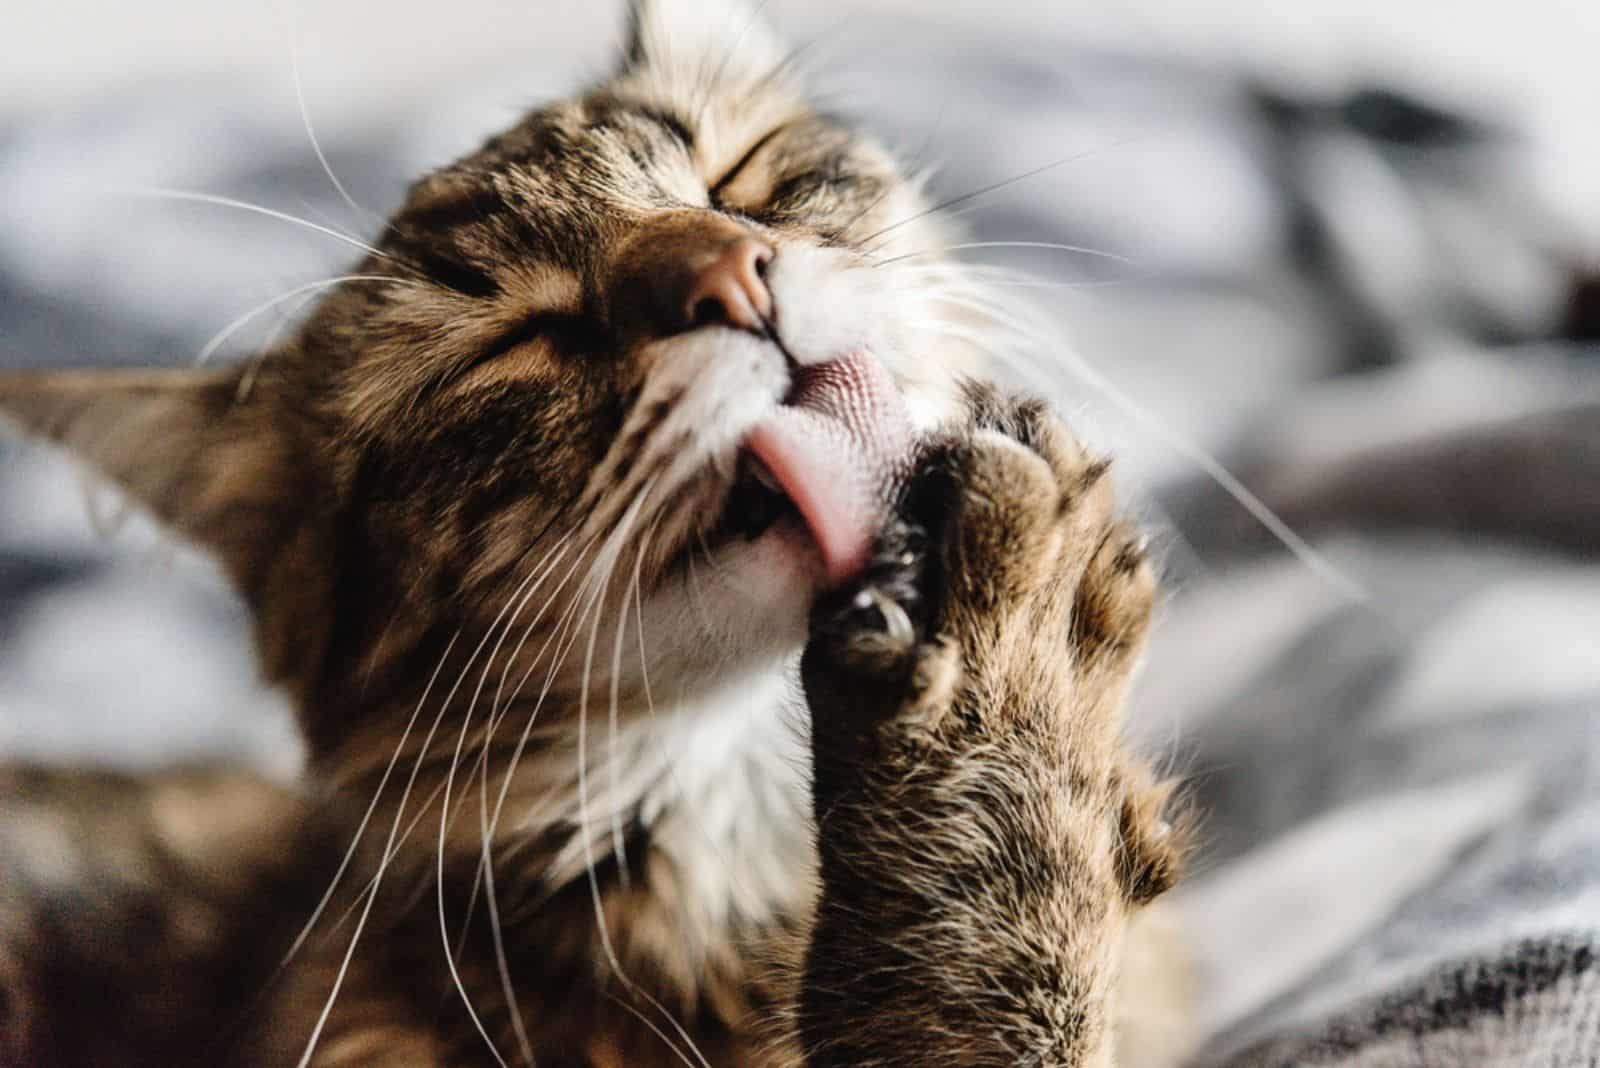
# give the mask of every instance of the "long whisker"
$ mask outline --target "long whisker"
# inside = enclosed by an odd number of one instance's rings
[[[398,741],[348,847],[327,888],[307,921],[281,960],[277,970],[281,972],[295,957],[315,927],[330,901],[352,860],[389,780],[403,752],[405,744],[461,633],[458,629],[447,645]]]
[[[305,294],[313,294],[324,289],[351,282],[374,282],[407,285],[424,288],[421,283],[408,279],[382,275],[367,275],[351,274],[321,280],[300,285],[259,304],[237,317],[210,339],[196,355],[196,364],[204,364],[237,332],[256,318],[283,303]]]
[[[860,243],[864,248],[884,236],[916,221],[991,194],[1078,161],[1085,159],[1106,148],[1116,148],[1131,142],[1132,138],[1124,138],[1109,145],[1069,155],[1003,180],[998,181],[938,203],[926,209],[885,227],[863,239]]]
[[[696,568],[693,554],[687,554],[684,559],[685,565],[685,583],[690,595],[690,599],[703,627],[708,631],[714,631],[715,627],[705,606]]]
[[[536,725],[545,700],[550,692],[557,672],[577,639],[573,621],[582,603],[587,581],[580,582],[578,591],[562,614],[550,636],[546,639],[530,665],[506,699],[507,711],[514,706],[527,682],[553,644],[557,650],[548,665],[544,682],[508,764],[490,823],[489,834],[491,838],[497,830],[515,773]],[[562,587],[570,579],[582,562],[581,555],[563,580]],[[519,657],[522,644],[508,658],[512,663]],[[538,620],[525,631],[524,642],[531,635]],[[565,638],[571,632],[571,641]]]
[[[1099,393],[1127,416],[1206,474],[1295,556],[1301,563],[1352,602],[1365,603],[1371,596],[1361,585],[1343,573],[1282,520],[1217,459],[1187,438],[1168,429],[1156,415],[1112,382],[1061,337],[1054,325],[1038,315],[1027,315],[1021,308],[1010,305],[975,289],[970,293],[946,292],[935,295],[938,300],[964,305],[984,314],[995,325],[1036,343],[1042,337],[1055,337],[1052,349],[1078,379]],[[924,325],[980,343],[990,339],[978,331],[966,331],[946,323],[931,322]],[[1039,367],[1016,360],[1016,365],[1035,380],[1043,379]],[[996,356],[1005,354],[991,349]]]
[[[461,938],[463,946],[467,931],[466,925],[474,908],[481,885],[490,889],[487,897],[492,931],[500,928],[498,902],[494,892],[494,861],[492,848],[512,783],[557,674],[578,638],[576,617],[587,587],[587,576],[567,606],[514,689],[501,716],[507,715],[534,671],[554,645],[556,650],[548,663],[545,680],[506,766],[492,816],[486,826],[480,822],[481,850],[478,875],[468,902]],[[581,565],[583,557],[581,553],[569,569],[560,586],[540,611],[540,617]],[[537,618],[526,629],[522,640],[509,661],[514,662],[520,654],[520,648],[537,627]],[[482,782],[485,790],[488,776],[488,763],[483,763]],[[487,757],[492,749],[487,739],[482,749],[482,756]],[[504,982],[509,982],[509,967]]]
[[[293,74],[294,89],[302,123],[312,149],[323,171],[341,198],[358,217],[376,218],[375,214],[359,205],[336,175],[321,146],[313,126],[305,94],[298,48],[293,47],[290,55]]]
[[[605,920],[589,829],[589,805],[586,750],[588,701],[595,649],[600,621],[604,613],[604,600],[616,563],[616,552],[612,550],[605,562],[606,570],[591,601],[593,617],[584,659],[582,681],[579,697],[577,748],[577,769],[580,833],[582,837],[586,869],[601,946],[614,971],[620,976],[625,975],[612,945]],[[653,479],[641,489],[618,525],[613,541],[619,545],[636,518],[654,484]]]
[[[654,525],[640,539],[635,558],[631,581],[625,593],[619,614],[610,675],[607,765],[610,791],[613,798],[620,795],[617,773],[617,747],[622,656],[627,630],[628,602],[637,596],[643,559],[655,529]],[[611,809],[613,849],[620,879],[625,889],[629,884],[628,865],[620,809],[614,804]]]
[[[906,176],[907,182],[914,188],[923,188],[933,172],[923,164],[947,116],[951,97],[946,95],[932,123],[930,123],[916,152],[900,166],[900,173]],[[849,233],[856,225],[879,207],[898,187],[890,182],[882,192],[854,215],[840,228],[840,232]]]
[[[963,261],[959,268],[972,276],[967,282],[969,286],[972,279],[981,280],[984,285],[1005,288],[1059,290],[1090,290],[1129,285],[1129,279],[1096,280],[1092,281],[1039,279],[995,264],[985,264]],[[951,280],[952,267],[948,264],[895,266],[896,275],[925,276],[935,279]],[[918,282],[902,287],[903,291],[922,297],[937,296],[939,291],[927,282]]]
[[[486,816],[488,810],[487,775],[488,763],[485,759],[481,784],[479,805],[483,855],[480,868],[483,878],[484,892],[489,904],[488,908],[498,976],[511,1018],[514,1034],[526,1063],[531,1066],[536,1062],[510,972],[499,911],[490,846],[489,830]],[[463,920],[462,937],[464,943],[470,924],[471,899],[469,901],[468,916]]]
[[[536,582],[522,596],[513,598],[514,608],[483,667],[472,701],[474,707],[480,698],[489,674],[500,659],[504,643],[519,620],[523,611],[565,555],[576,530],[563,537],[536,569],[542,572]],[[500,700],[505,678],[526,640],[577,568],[593,539],[591,537],[580,549],[566,575],[541,606],[502,669],[500,681],[490,707],[490,714],[481,750],[486,750],[503,715],[500,709]],[[481,751],[479,761],[469,772],[469,777],[484,763]]]
[[[704,91],[701,102],[696,110],[696,126],[700,125],[728,67],[751,31],[758,23],[769,0],[761,0],[745,15],[745,23],[739,34],[725,50],[719,65],[703,85]]]
[[[549,568],[542,567],[544,561],[529,574],[540,576],[525,593],[520,587],[506,607],[517,606],[502,627],[496,622],[499,635],[480,675],[465,715],[447,775],[441,804],[437,858],[437,895],[440,926],[448,969],[469,1016],[498,1063],[505,1063],[471,1001],[451,950],[445,906],[444,866],[453,786],[474,710],[482,694],[489,672],[517,617],[559,560],[558,549],[563,553],[571,538],[570,534],[546,554],[545,560],[552,560]],[[532,1064],[531,1046],[515,1006],[508,970],[502,966],[502,977],[509,1005],[516,1019],[515,1030],[525,1058]],[[503,944],[495,921],[496,946],[501,965],[505,964]],[[489,744],[486,740],[482,755],[486,760]]]
[[[1068,252],[1112,261],[1127,266],[1137,266],[1136,261],[1118,254],[1093,248],[1062,243],[1035,241],[982,241],[955,244],[933,249],[915,251],[875,262],[875,267],[886,267],[910,259],[966,250],[999,249],[1038,249]]]
[[[492,852],[490,848],[516,768],[557,668],[578,637],[573,631],[573,638],[564,648],[558,648],[557,655],[552,661],[539,700],[519,741],[503,781],[493,816],[487,827],[480,823],[482,850],[479,873],[483,878],[483,886],[487,888],[491,927],[495,937],[498,970],[503,989],[519,1035],[525,1036],[525,1028],[520,1021],[520,1008],[515,997],[509,971],[509,964],[505,957],[497,901],[494,893]],[[453,956],[449,951],[448,925],[444,909],[443,888],[443,866],[444,838],[448,824],[448,815],[442,813],[439,850],[439,912],[441,934],[445,941],[448,965],[458,991],[467,1005],[468,1011],[477,1019],[461,980]],[[567,625],[579,605],[585,603],[583,595],[593,576],[593,564],[589,577],[581,584],[579,593],[564,612],[556,630],[546,642],[507,702],[514,702],[527,678],[549,648],[552,641],[558,641],[569,629]],[[537,626],[539,618],[580,566],[584,553],[580,552],[561,584],[525,631],[509,662],[514,662],[523,644]],[[480,1032],[498,1058],[492,1041],[479,1025]],[[447,781],[444,805],[448,808],[450,792]],[[487,756],[489,744],[486,740],[483,752]],[[475,884],[472,901],[476,899],[478,888]],[[462,935],[463,940],[467,933],[464,925]],[[455,768],[454,763],[450,772],[453,777]]]
[[[1077,352],[1069,349],[1065,358],[1080,379],[1099,392],[1124,413],[1206,474],[1242,507],[1307,568],[1352,602],[1362,604],[1371,601],[1370,593],[1359,583],[1345,574],[1296,532],[1210,453],[1184,436],[1172,431],[1153,413],[1113,383]]]
[[[370,884],[366,899],[329,994],[319,1014],[297,1068],[307,1068],[342,988],[359,941],[378,898],[383,878],[395,853],[395,842],[414,785],[438,728],[470,666],[489,638],[487,633],[442,704],[430,727],[414,762],[383,849],[379,869]]]
[[[679,1047],[676,1042],[642,1012],[619,996],[607,991],[606,997],[629,1013],[642,1023],[660,1039],[674,1054],[677,1058],[690,1068],[700,1068]]]
[[[512,780],[543,705],[553,685],[555,675],[575,640],[567,643],[566,636],[572,629],[572,620],[582,604],[588,583],[587,576],[579,585],[575,595],[558,618],[554,627],[532,659],[528,667],[506,698],[495,726],[510,712],[534,672],[554,645],[557,653],[547,665],[546,676],[537,700],[510,759],[489,829],[491,837],[497,829],[499,819]],[[545,612],[582,565],[588,549],[586,544],[547,601],[524,630],[523,636],[507,658],[501,681],[502,689],[510,668],[520,659],[522,649],[535,632]],[[501,693],[498,687],[495,699],[497,705],[501,703]]]
[[[513,778],[557,669],[576,640],[576,634],[570,624],[582,598],[582,588],[563,613],[555,630],[542,646],[529,669],[507,701],[507,711],[520,692],[523,685],[554,642],[558,644],[556,656],[552,659],[543,689],[516,747],[503,780],[492,817],[486,826],[480,817],[481,853],[478,871],[467,907],[461,937],[463,946],[468,931],[467,926],[481,886],[486,888],[491,926],[497,952],[497,969],[520,1042],[525,1042],[526,1033],[514,991],[505,954],[497,900],[494,889],[493,858],[491,849]],[[593,541],[592,535],[566,574],[525,630],[523,636],[507,661],[507,668],[516,661],[525,642],[537,628],[539,621],[581,565],[588,547]],[[487,782],[487,757],[491,749],[493,733],[506,712],[501,712],[491,725],[480,753],[480,760],[484,760],[483,783]],[[441,903],[441,932],[445,939],[448,953],[448,934]],[[559,647],[560,640],[570,631],[574,635],[564,648]],[[497,689],[495,701],[499,703],[501,691]],[[486,794],[479,794],[486,801]]]
[[[446,784],[442,779],[425,798],[417,813],[395,841],[383,858],[383,864],[387,864],[407,842],[417,826],[425,816],[427,811],[444,790]],[[342,926],[356,906],[351,906],[337,923]],[[369,887],[383,875],[381,866],[379,873],[368,881]],[[470,660],[463,672],[470,671],[472,665],[475,661],[475,657]],[[478,770],[476,765],[469,771],[469,775]],[[514,591],[511,601],[516,601],[516,591]],[[491,637],[496,625],[491,624]],[[484,754],[480,753],[480,763]],[[524,585],[529,580],[524,579]],[[508,600],[508,610],[511,605]]]
[[[494,634],[496,624],[492,624],[469,657],[449,692],[445,697],[424,738],[410,772],[382,851],[378,870],[371,881],[366,899],[331,989],[310,1035],[297,1068],[305,1068],[310,1062],[348,973],[349,967],[372,910],[376,903],[384,876],[397,852],[396,840],[405,816],[407,804],[438,729],[467,674]],[[413,724],[424,703],[419,701]],[[525,583],[531,581],[535,573],[531,572]]]
[[[565,576],[528,624],[517,644],[505,659],[496,688],[491,708],[496,716],[495,724],[508,713],[510,704],[520,693],[520,685],[507,697],[505,690],[511,670],[548,609],[576,572],[597,539],[597,534],[591,534],[582,546]],[[549,645],[548,639],[529,668],[538,664]],[[579,592],[584,588],[584,583],[580,582]],[[526,672],[521,681],[526,681]]]
[[[249,397],[268,357],[276,348],[279,338],[290,322],[295,321],[301,312],[315,297],[316,292],[301,295],[272,328],[263,340],[257,352],[247,359],[236,389],[236,402],[243,404]],[[372,666],[369,662],[367,676],[364,680],[363,687],[369,684]],[[381,646],[387,635],[387,626],[385,632],[379,639],[378,646]],[[395,622],[392,618],[389,627]]]
[[[335,239],[383,260],[398,263],[395,257],[367,243],[334,229],[294,215],[253,203],[215,194],[155,187],[117,187],[106,191],[110,193],[130,197],[198,203],[231,208],[257,214],[305,228]]]
[[[595,600],[596,609],[587,644],[580,697],[577,766],[578,770],[580,835],[585,855],[585,872],[589,885],[601,946],[617,978],[630,993],[647,1001],[670,1023],[696,1056],[703,1068],[711,1068],[710,1063],[681,1024],[660,1002],[633,982],[622,967],[609,937],[595,866],[588,808],[585,742],[589,686],[604,597],[615,567],[616,560],[614,551]],[[653,478],[641,488],[617,529],[624,534],[632,526],[638,511],[656,482]]]
[[[633,587],[633,595],[636,618],[642,690],[649,715],[653,718],[655,714],[655,707],[649,679],[648,662],[645,645],[645,625],[643,613],[641,588],[638,578],[638,565],[636,561],[636,569]]]
[[[510,1011],[514,1033],[525,1060],[531,1065],[534,1061],[531,1045],[515,994],[505,948],[496,895],[491,848],[493,829],[488,819],[488,768],[494,733],[505,713],[497,711],[499,696],[497,692],[475,768],[468,770],[468,778],[481,769],[479,803],[481,857],[462,923],[462,930],[456,956],[461,952],[470,927],[471,916],[481,885],[488,899],[491,931],[500,983]],[[526,604],[544,581],[542,576],[538,583],[522,598],[485,665],[478,686],[479,694],[506,638]],[[581,550],[567,576],[543,605],[528,628],[532,630],[580,563],[585,550]],[[546,577],[559,562],[570,542],[571,534],[560,545],[562,553],[551,560]],[[441,867],[445,829],[448,825],[448,815],[441,813]],[[446,808],[455,771],[454,763],[446,783]],[[443,930],[444,919],[441,899],[441,924]],[[445,929],[446,947],[448,953],[448,933]],[[479,697],[475,692],[474,705]]]

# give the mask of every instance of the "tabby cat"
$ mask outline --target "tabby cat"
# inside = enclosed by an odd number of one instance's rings
[[[600,87],[544,108],[413,187],[364,260],[284,345],[230,370],[27,372],[0,377],[0,413],[84,457],[181,536],[213,552],[251,609],[264,673],[292,697],[311,756],[295,790],[222,769],[180,769],[149,777],[23,767],[6,771],[0,819],[0,1064],[708,1066],[1167,1064],[1182,1030],[1180,957],[1138,913],[1175,879],[1182,848],[1161,812],[1166,791],[1119,742],[1120,708],[1154,595],[1141,541],[1116,515],[1105,462],[1088,454],[1042,405],[984,387],[983,335],[936,213],[883,149],[850,125],[808,107],[791,59],[747,10],[694,0],[640,0],[620,70]]]

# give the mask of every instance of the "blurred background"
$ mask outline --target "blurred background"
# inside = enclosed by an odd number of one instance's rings
[[[1063,338],[1050,387],[1087,435],[1119,457],[1123,483],[1158,533],[1169,589],[1137,703],[1136,733],[1170,768],[1187,773],[1207,843],[1183,902],[1195,924],[1215,1063],[1323,1063],[1327,1034],[1379,1030],[1375,998],[1437,1004],[1439,985],[1523,967],[1506,930],[1571,966],[1600,944],[1600,390],[1600,5],[1569,0],[1498,3],[1223,0],[1113,4],[880,0],[811,5],[771,0],[764,13],[806,51],[826,104],[859,117],[910,162],[933,168],[936,196],[959,197],[973,261],[1025,269],[1050,284],[1025,293]],[[621,4],[400,0],[273,4],[11,0],[0,11],[0,367],[236,360],[289,328],[314,284],[352,261],[345,244],[277,217],[155,191],[232,199],[368,236],[416,175],[467,150],[528,107],[606,72],[621,29]],[[255,684],[238,607],[210,569],[45,450],[0,441],[0,755],[149,765],[220,756],[291,775],[299,754],[281,701]],[[1460,1063],[1516,1063],[1530,1035],[1514,1028]],[[1247,486],[1289,526],[1275,532],[1237,501]],[[319,149],[362,210],[345,204],[318,159]]]

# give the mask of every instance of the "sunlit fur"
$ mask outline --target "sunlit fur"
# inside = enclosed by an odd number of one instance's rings
[[[812,111],[791,58],[744,8],[668,0],[638,7],[620,73],[594,90],[536,111],[472,155],[420,180],[360,263],[283,346],[228,371],[22,374],[0,381],[0,408],[93,461],[175,530],[215,552],[253,610],[265,673],[294,698],[311,754],[307,789],[350,825],[351,853],[317,852],[300,874],[315,914],[249,1031],[259,1063],[470,1062],[525,1059],[557,1064],[784,1063],[765,1026],[793,999],[793,960],[779,949],[804,934],[816,892],[805,711],[795,673],[819,566],[797,526],[749,542],[720,528],[742,440],[784,397],[796,368],[864,349],[888,365],[923,431],[959,421],[970,406],[960,382],[985,370],[989,297],[940,251],[951,241],[919,189],[880,146],[845,121]],[[776,307],[772,337],[718,327],[671,333],[649,328],[639,277],[667,267],[683,232],[744,226],[777,248],[766,278]]]

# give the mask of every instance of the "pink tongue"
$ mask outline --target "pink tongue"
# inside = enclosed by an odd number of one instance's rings
[[[890,492],[909,461],[912,439],[911,425],[898,390],[879,360],[860,353],[804,369],[791,398],[748,436],[747,447],[769,470],[797,507],[818,545],[830,585],[852,578],[865,565],[884,517]]]

